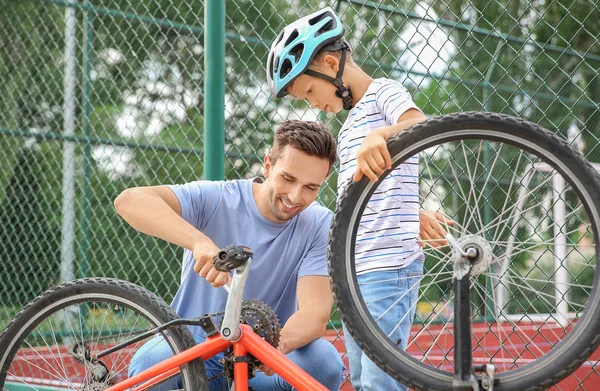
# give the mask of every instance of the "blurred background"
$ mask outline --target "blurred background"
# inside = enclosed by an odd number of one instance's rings
[[[354,60],[372,77],[389,77],[404,83],[427,116],[470,110],[501,112],[525,118],[565,137],[592,162],[599,162],[600,112],[600,5],[595,0],[501,0],[347,1],[243,0],[211,3],[212,10],[204,10],[205,2],[186,0],[85,0],[0,0],[0,260],[0,328],[30,299],[58,282],[86,276],[113,276],[140,284],[170,301],[179,284],[181,249],[135,232],[118,217],[111,203],[122,190],[133,186],[188,182],[199,179],[237,179],[261,175],[262,159],[271,142],[275,126],[287,118],[325,121],[336,135],[346,115],[319,114],[302,101],[271,99],[264,69],[271,41],[284,25],[325,6],[332,6],[343,19]],[[335,171],[320,192],[319,200],[331,209],[335,208]],[[338,338],[339,318],[334,308],[331,321],[332,339]],[[598,377],[595,363],[588,372]]]

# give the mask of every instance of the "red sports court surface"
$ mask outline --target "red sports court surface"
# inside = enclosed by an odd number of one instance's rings
[[[517,329],[514,322],[502,324],[477,323],[473,324],[473,355],[475,364],[485,364],[490,363],[490,357],[500,372],[516,365],[522,366],[541,356],[545,352],[549,351],[552,344],[563,338],[563,326],[551,323],[537,324],[530,322],[519,324]],[[444,329],[442,325],[436,326],[429,325],[427,329],[419,334],[422,326],[413,326],[412,334],[416,339],[409,343],[408,351],[416,358],[426,361],[430,365],[449,371],[453,371],[453,331],[451,327]],[[549,390],[555,391],[595,391],[600,390],[600,349],[597,349],[586,362],[571,375]],[[330,332],[328,336],[329,340],[333,341],[340,354],[344,355],[345,351],[343,343],[340,339],[335,340],[335,332]],[[343,387],[342,391],[349,391],[353,389],[347,382]],[[343,355],[346,366],[348,367],[347,358]]]
[[[473,348],[474,362],[482,364],[490,362],[490,357],[500,372],[516,365],[524,365],[548,351],[553,343],[562,338],[563,327],[553,323],[537,324],[529,322],[528,324],[519,324],[518,328],[514,328],[514,323],[507,323],[503,325],[478,323],[473,325]],[[58,358],[57,351],[37,349],[37,352],[21,350],[20,357],[28,365],[20,366],[14,362],[11,370],[14,375],[26,377],[30,385],[32,381],[40,386],[63,387],[67,384],[76,389],[84,380],[81,365],[71,358]],[[453,342],[453,329],[429,325],[427,330],[419,334],[420,326],[413,326],[414,339],[407,350],[414,356],[432,365],[452,372]],[[600,348],[585,363],[572,374],[550,390],[556,391],[591,391],[600,390]],[[116,355],[103,361],[111,369],[113,361],[127,363],[136,348],[129,348],[120,352],[121,356]],[[348,364],[342,339],[338,338],[334,330],[329,330],[325,337],[332,342],[341,354],[348,368]],[[68,380],[56,380],[56,373],[52,368],[58,365],[61,369],[60,373],[68,373]],[[353,387],[346,381],[342,387],[342,391],[350,391]],[[126,377],[126,368],[121,368],[121,376]],[[63,353],[67,348],[60,348]]]

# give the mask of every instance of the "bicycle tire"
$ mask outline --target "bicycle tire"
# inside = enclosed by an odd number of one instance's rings
[[[490,113],[471,112],[437,117],[427,120],[399,133],[388,141],[388,149],[392,158],[392,169],[387,171],[374,183],[365,177],[361,181],[348,184],[340,199],[333,219],[328,250],[329,269],[335,298],[344,324],[365,354],[388,374],[404,384],[418,390],[440,391],[453,389],[453,373],[423,363],[397,347],[381,330],[369,312],[360,292],[356,275],[355,254],[356,236],[361,217],[369,198],[390,172],[410,157],[437,146],[476,140],[488,143],[501,143],[523,150],[526,157],[532,154],[561,174],[580,199],[592,230],[594,243],[599,243],[598,233],[600,225],[600,180],[598,174],[590,164],[564,140],[535,124],[505,115]],[[564,339],[553,345],[549,352],[525,365],[496,374],[494,389],[498,391],[518,390],[531,391],[546,389],[570,374],[585,361],[600,343],[600,295],[598,291],[598,268],[594,270],[591,291],[583,312]],[[599,253],[596,244],[593,255],[597,260]]]
[[[52,381],[66,383],[71,387],[76,388],[71,381],[75,375],[81,376],[81,365],[74,370],[70,364],[73,360],[73,356],[68,356],[63,342],[78,337],[77,333],[81,331],[81,340],[84,335],[84,325],[76,333],[77,323],[68,321],[73,335],[54,334],[55,327],[49,328],[53,333],[52,338],[41,332],[45,326],[56,324],[54,319],[58,319],[77,306],[80,312],[98,311],[98,320],[91,319],[91,342],[94,342],[94,326],[99,334],[95,347],[100,350],[107,347],[100,343],[105,338],[114,339],[117,334],[112,330],[102,331],[105,325],[107,329],[119,321],[122,327],[143,327],[149,329],[179,318],[173,309],[155,294],[135,284],[112,278],[86,278],[65,283],[48,290],[27,304],[11,321],[0,336],[0,390],[10,378],[22,386],[30,382],[36,384],[41,380],[27,380],[35,369],[39,369],[40,377],[56,376],[56,379],[45,379],[46,384]],[[196,359],[180,367],[180,372],[185,390],[208,390],[208,383],[202,359]],[[174,326],[161,333],[174,353],[179,353],[197,344],[186,326]],[[47,346],[38,350],[27,341],[27,337],[45,341]],[[114,367],[121,365],[120,371],[126,368],[120,361],[124,356],[117,350]],[[89,318],[85,314],[79,318],[79,325],[89,323]],[[32,358],[21,359],[19,352],[22,346],[25,352]],[[116,322],[107,315],[112,308],[117,315]],[[87,367],[83,369],[86,382],[90,375]],[[128,326],[129,319],[135,319],[135,324]],[[91,308],[84,305],[89,302],[94,303]],[[34,338],[32,331],[40,327]],[[130,330],[129,335],[125,336],[121,343],[132,335]],[[133,310],[137,313],[137,319],[132,316]],[[108,337],[102,337],[102,333],[107,333]],[[25,368],[19,367],[23,361]],[[52,342],[52,346],[48,345],[47,341]],[[107,378],[107,383],[114,380]],[[101,315],[105,316],[100,322]]]

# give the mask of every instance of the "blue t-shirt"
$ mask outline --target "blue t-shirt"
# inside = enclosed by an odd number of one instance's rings
[[[244,291],[244,297],[262,300],[272,307],[283,326],[296,309],[296,294],[297,278],[309,275],[328,276],[326,252],[332,212],[315,201],[290,221],[281,224],[267,220],[259,211],[253,196],[252,186],[253,180],[238,180],[224,182],[200,181],[171,186],[179,201],[183,218],[206,235],[221,249],[231,244],[249,246],[253,252],[251,268]],[[227,292],[222,288],[215,288],[192,270],[195,262],[191,251],[184,249],[181,284],[171,305],[182,318],[192,318],[225,310]],[[200,327],[192,327],[192,334],[205,335]]]

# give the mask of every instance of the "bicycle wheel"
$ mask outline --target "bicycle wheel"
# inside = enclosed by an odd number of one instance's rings
[[[473,364],[494,364],[494,391],[545,389],[566,377],[588,358],[600,343],[600,300],[597,270],[600,180],[592,166],[563,140],[534,124],[504,115],[485,113],[465,113],[433,118],[402,132],[387,143],[394,164],[375,183],[366,179],[348,185],[338,204],[330,232],[329,265],[335,297],[345,325],[364,352],[379,366],[402,383],[419,390],[451,390],[454,376],[454,336],[453,285],[455,252],[470,247],[478,248],[480,256],[470,270]],[[392,257],[401,260],[397,250],[417,245],[415,241],[401,242],[407,238],[414,238],[419,229],[417,218],[412,234],[397,227],[423,210],[439,212],[453,220],[455,225],[444,227],[456,240],[438,248],[424,247],[424,271],[422,279],[415,279],[412,288],[419,287],[418,300],[411,304],[416,313],[406,351],[390,338],[389,328],[384,331],[370,309],[380,298],[366,297],[366,285],[360,285],[356,273],[366,271],[364,259],[386,261]],[[408,180],[399,168],[412,163],[413,174],[418,174],[418,196],[404,195]],[[368,201],[391,198],[403,205],[393,212],[374,209]],[[380,247],[364,248],[372,237],[378,237]],[[384,181],[395,181],[383,190]],[[398,292],[395,304],[405,295]]]
[[[66,283],[47,291],[25,306],[15,317],[0,336],[0,389],[40,389],[46,387],[75,390],[103,390],[127,377],[128,367],[140,357],[133,358],[138,348],[144,345],[145,353],[152,355],[159,339],[150,337],[96,360],[98,353],[134,337],[143,332],[178,318],[177,314],[158,296],[132,283],[110,278],[87,278]],[[198,359],[179,367],[183,390],[208,390],[203,361]],[[196,344],[190,332],[184,325],[167,329],[161,334],[173,354],[181,352]]]

